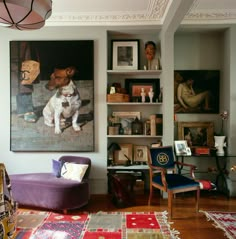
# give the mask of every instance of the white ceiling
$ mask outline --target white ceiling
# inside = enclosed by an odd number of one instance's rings
[[[52,16],[47,20],[47,25],[79,25],[90,26],[99,25],[103,26],[107,25],[112,26],[119,25],[162,25],[171,4],[175,1],[182,1],[180,0],[53,0],[53,11]],[[182,0],[187,4],[188,1],[193,2],[188,12],[183,19],[182,24],[219,24],[223,23],[236,24],[236,0]]]

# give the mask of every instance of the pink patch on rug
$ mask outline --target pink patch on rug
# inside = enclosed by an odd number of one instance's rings
[[[66,214],[61,214],[52,212],[47,219],[48,222],[58,222],[56,221],[60,222],[62,221],[73,222],[85,222],[87,220],[88,214],[86,213],[78,214],[80,215],[76,215],[70,214],[72,215]]]
[[[127,215],[126,216],[126,222],[127,228],[131,228],[154,229],[152,228],[158,229],[160,228],[159,224],[155,216],[156,215],[146,214],[129,214]]]
[[[84,237],[83,235],[83,239],[101,239],[99,238],[104,239],[119,239],[123,238],[121,236],[121,232],[98,232],[100,231],[92,232],[87,232],[89,231],[85,232]]]

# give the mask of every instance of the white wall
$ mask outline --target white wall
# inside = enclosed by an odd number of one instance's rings
[[[0,62],[1,75],[0,84],[2,91],[0,95],[1,115],[0,123],[1,141],[0,148],[1,158],[0,162],[3,162],[6,166],[9,174],[16,173],[41,172],[51,172],[51,159],[53,158],[57,159],[62,155],[68,154],[73,155],[81,155],[89,157],[92,159],[91,183],[91,193],[107,193],[106,174],[106,152],[107,145],[106,138],[106,122],[105,118],[106,112],[105,102],[106,98],[106,78],[107,58],[106,29],[97,27],[96,28],[86,27],[44,27],[43,29],[35,31],[19,31],[0,28],[0,55],[1,53]],[[95,152],[87,153],[71,153],[55,152],[45,153],[32,152],[28,153],[24,152],[19,153],[10,151],[10,74],[9,41],[14,40],[64,40],[94,40],[94,55],[95,59],[94,70],[94,86],[95,90],[94,94],[95,100],[94,104],[95,114]]]

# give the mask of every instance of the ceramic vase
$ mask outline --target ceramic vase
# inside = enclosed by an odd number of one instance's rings
[[[224,148],[226,145],[225,140],[226,136],[214,136],[215,144],[215,146],[217,150],[216,154],[219,156],[224,156]]]

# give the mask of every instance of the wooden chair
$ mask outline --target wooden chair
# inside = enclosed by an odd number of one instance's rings
[[[198,202],[199,204],[200,190],[199,183],[194,180],[194,170],[197,168],[193,165],[192,165],[174,161],[175,157],[173,151],[173,146],[167,146],[165,147],[151,148],[148,152],[148,162],[150,174],[150,192],[148,204],[150,206],[153,194],[153,187],[158,189],[164,192],[167,192],[168,196],[168,213],[171,219],[172,217],[172,210],[173,198],[176,193],[179,193],[191,191],[196,191],[196,213],[199,209]],[[182,168],[183,167],[188,167],[189,169],[190,177],[184,176],[175,172],[177,166]]]

